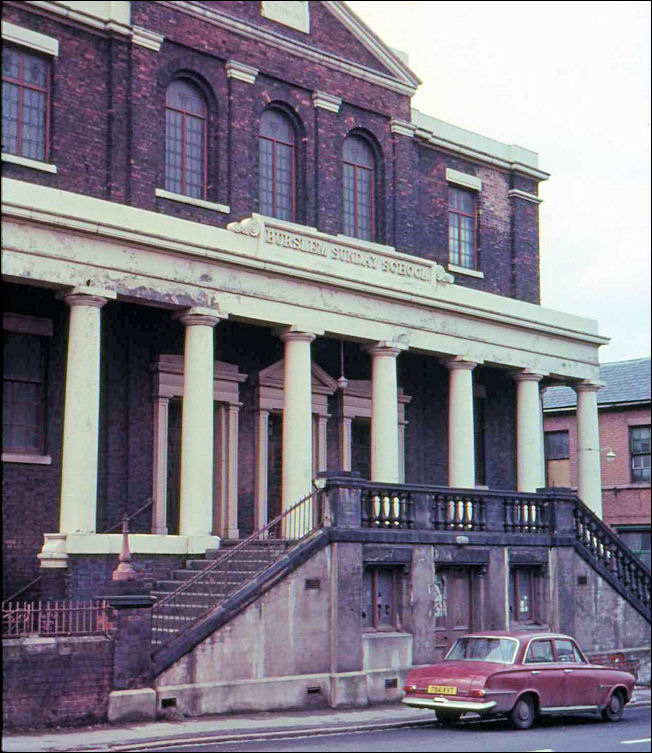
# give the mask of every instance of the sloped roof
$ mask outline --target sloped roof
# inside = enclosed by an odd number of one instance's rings
[[[651,402],[651,358],[644,358],[601,364],[600,369],[600,378],[605,384],[597,394],[598,405],[610,405],[614,404]],[[553,410],[574,407],[576,403],[576,393],[572,388],[564,386],[548,387],[543,394],[544,410]]]

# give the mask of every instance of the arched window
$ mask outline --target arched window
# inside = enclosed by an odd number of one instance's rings
[[[197,88],[187,80],[178,79],[171,82],[166,92],[165,164],[165,187],[168,191],[200,199],[205,198],[206,169],[206,106],[204,98]]]
[[[295,134],[293,126],[288,116],[276,109],[269,109],[264,111],[261,118],[259,146],[259,169],[260,210],[262,214],[290,221],[294,221],[295,211]]]
[[[343,198],[344,234],[366,240],[374,240],[374,186],[375,182],[374,173],[375,161],[373,152],[369,144],[362,137],[350,136],[345,140],[343,150]]]

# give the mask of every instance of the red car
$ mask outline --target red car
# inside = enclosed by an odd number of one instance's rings
[[[623,707],[631,698],[635,681],[635,676],[624,670],[589,663],[573,638],[565,635],[530,631],[491,631],[471,634],[457,639],[441,663],[411,669],[406,677],[402,702],[411,707],[433,709],[441,723],[447,726],[454,725],[466,712],[475,712],[484,717],[507,716],[516,729],[528,729],[538,714],[600,712],[605,720],[617,721],[622,717]]]

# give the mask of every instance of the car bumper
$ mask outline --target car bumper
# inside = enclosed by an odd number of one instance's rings
[[[493,709],[496,705],[496,701],[488,701],[454,700],[444,697],[424,698],[411,696],[407,696],[400,701],[404,704],[416,708],[426,708],[434,710],[451,710],[463,712],[468,712],[485,713]]]

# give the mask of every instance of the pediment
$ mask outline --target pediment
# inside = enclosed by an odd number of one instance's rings
[[[362,78],[406,95],[412,95],[421,82],[401,57],[385,43],[343,2],[325,0],[321,2],[188,2],[176,4],[178,9],[198,16],[233,33],[250,38],[289,53],[288,65],[292,65],[292,57],[298,57],[358,78]]]
[[[330,376],[326,371],[313,362],[311,365],[311,388],[313,393],[318,394],[329,395],[334,394],[338,387],[337,381]],[[274,387],[282,389],[284,382],[284,358],[261,370],[258,374],[255,381],[259,386],[268,387]]]

